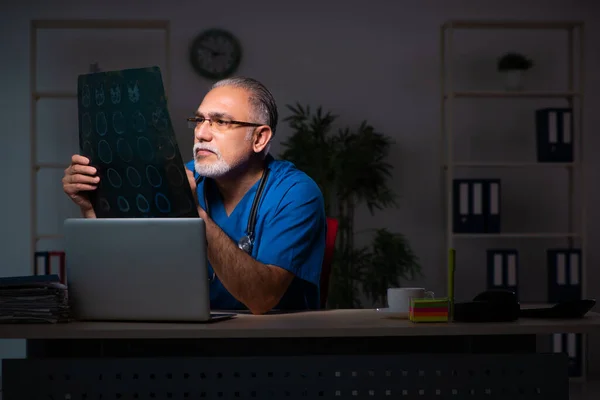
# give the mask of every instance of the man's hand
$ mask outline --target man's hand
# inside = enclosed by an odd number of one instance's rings
[[[70,197],[73,202],[79,206],[85,218],[96,218],[93,207],[88,197],[86,192],[96,190],[100,178],[96,175],[97,169],[89,165],[89,159],[83,156],[77,154],[72,156],[71,163],[69,167],[65,169],[64,176],[62,180],[64,192]]]
[[[197,194],[197,187],[193,172],[186,168],[185,169],[188,180],[194,199],[197,206],[199,205]]]
[[[211,234],[214,229],[214,224],[206,212],[199,204],[197,192],[197,187],[193,172],[186,168],[186,173],[188,180],[193,196],[198,212],[200,218],[204,220],[206,224],[207,236]]]

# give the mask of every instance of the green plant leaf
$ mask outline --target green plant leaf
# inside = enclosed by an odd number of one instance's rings
[[[417,257],[413,254],[407,239],[402,235],[383,229],[376,230],[371,244],[363,247],[355,246],[354,212],[357,206],[365,205],[370,213],[390,207],[397,207],[396,196],[388,185],[394,168],[387,161],[393,140],[378,131],[366,121],[362,121],[354,130],[349,127],[334,127],[339,116],[324,111],[320,105],[313,113],[310,106],[297,103],[286,107],[292,113],[284,119],[293,131],[290,137],[282,143],[284,150],[280,158],[290,161],[307,174],[319,185],[324,197],[327,216],[338,218],[339,225],[333,261],[328,306],[334,308],[352,308],[361,306],[360,292],[376,303],[381,302],[389,286],[397,286],[400,279],[411,280],[421,270]]]
[[[533,67],[533,61],[521,54],[516,52],[509,52],[500,57],[497,61],[497,68],[499,71],[518,70],[527,70]]]
[[[413,280],[417,275],[421,275],[419,260],[412,250],[409,242],[404,235],[397,233],[393,233],[385,229],[378,229],[375,234],[368,263],[363,270],[363,274],[361,278],[362,288],[366,295],[372,299],[376,304],[385,305],[385,295],[388,288],[400,286],[400,280]]]

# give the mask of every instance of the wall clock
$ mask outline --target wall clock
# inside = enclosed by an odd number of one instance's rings
[[[236,37],[227,31],[219,29],[210,29],[199,34],[193,41],[190,48],[190,62],[195,71],[200,75],[206,78],[213,79],[223,79],[233,74],[237,69],[241,61],[242,51],[240,43]]]

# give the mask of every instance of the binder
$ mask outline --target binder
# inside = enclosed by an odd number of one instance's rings
[[[564,249],[557,248],[547,250],[548,278],[548,301],[551,303],[557,303],[563,301],[581,299],[582,290],[581,269],[581,249],[566,248]]]
[[[519,262],[518,251],[515,249],[487,249],[487,289],[503,289],[513,291],[519,298],[519,289],[518,291],[519,281],[518,277],[519,271]]]
[[[552,335],[552,351],[555,353],[566,353],[568,357],[568,373],[570,377],[578,377],[582,376],[583,368],[582,334],[570,333],[556,333]]]
[[[35,275],[49,275],[57,272],[61,283],[66,284],[66,276],[65,253],[64,251],[36,251],[34,254],[34,267]],[[58,258],[58,271],[53,271],[53,261],[52,263],[53,258]]]
[[[574,144],[574,133],[573,113],[572,108],[545,108],[536,110],[535,116],[536,122],[537,156],[538,162],[573,162]]]
[[[470,192],[470,186],[468,180],[456,179],[453,182],[453,231],[456,233],[467,233],[472,231],[471,224],[471,204],[469,192]]]
[[[501,211],[501,183],[500,179],[486,179],[484,182],[484,213],[485,233],[499,233],[501,229],[501,223],[500,219]]]
[[[547,249],[548,275],[548,301],[551,303],[557,303],[561,301],[581,299],[582,293],[581,264],[581,249],[567,248]],[[570,377],[577,377],[582,376],[583,370],[582,345],[582,334],[560,333],[553,335],[553,351],[567,353],[569,358],[569,364],[568,368]]]
[[[484,187],[484,183],[482,180],[468,179],[454,179],[453,184],[453,231],[456,233],[481,233],[485,232],[485,216],[483,207]]]
[[[49,275],[51,270],[50,259],[50,251],[34,251],[34,267],[35,275]]]

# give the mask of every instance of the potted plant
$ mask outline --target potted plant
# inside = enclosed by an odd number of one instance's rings
[[[504,75],[506,90],[521,90],[523,87],[523,80],[525,72],[532,68],[533,64],[532,60],[519,53],[513,52],[508,52],[498,59],[497,66],[498,71]]]
[[[406,237],[383,228],[358,232],[355,226],[355,210],[362,205],[366,205],[370,213],[397,205],[394,195],[388,184],[392,168],[386,161],[391,143],[389,138],[378,132],[365,121],[353,130],[347,127],[334,132],[333,125],[338,116],[324,112],[320,106],[315,113],[311,113],[310,107],[298,104],[286,107],[293,113],[284,119],[294,132],[283,144],[284,150],[280,158],[290,161],[314,179],[321,189],[324,197],[327,216],[337,218],[339,225],[329,291],[328,308],[352,308],[361,306],[360,291],[376,306],[385,306],[387,287],[399,287],[401,279],[411,280],[421,272],[418,257],[414,254]],[[357,235],[369,235],[364,246],[359,246],[356,242]]]

